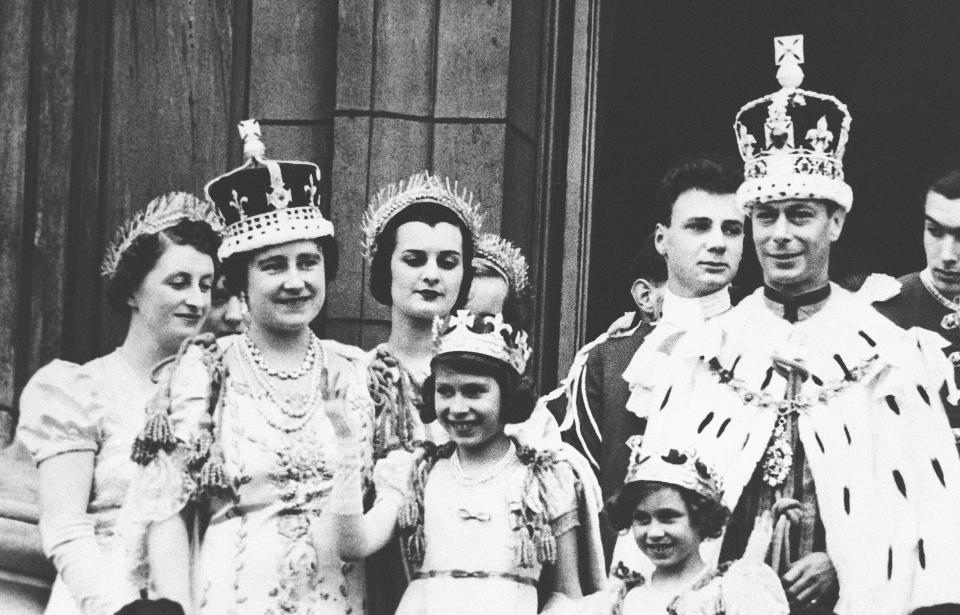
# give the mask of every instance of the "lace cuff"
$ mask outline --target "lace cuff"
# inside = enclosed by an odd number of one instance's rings
[[[376,463],[373,473],[373,478],[378,502],[387,500],[402,503],[410,494],[412,487],[411,477],[415,467],[415,459],[413,454],[405,450],[398,449],[390,452],[385,458]]]
[[[361,473],[361,457],[359,441],[355,439],[338,439],[337,446],[339,457],[339,461],[333,477],[333,483],[330,498],[330,508],[335,514],[347,516],[363,514],[362,480]]]

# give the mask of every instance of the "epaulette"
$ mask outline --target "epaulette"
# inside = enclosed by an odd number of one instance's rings
[[[626,312],[609,326],[606,332],[609,338],[617,338],[628,337],[633,334],[642,322],[642,313],[635,311]]]

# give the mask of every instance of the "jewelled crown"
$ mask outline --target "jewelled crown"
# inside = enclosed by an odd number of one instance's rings
[[[522,295],[526,292],[528,285],[528,264],[520,249],[508,240],[492,233],[483,233],[477,245],[473,261],[475,265],[479,263],[485,264],[499,273],[507,282],[510,288],[518,295]]]
[[[455,314],[451,315],[445,320],[438,317],[434,320],[434,343],[437,355],[455,352],[468,352],[484,355],[506,363],[519,374],[523,374],[531,354],[527,333],[504,322],[501,314],[489,315],[476,315],[467,310],[458,310]]]
[[[737,192],[738,203],[745,208],[758,203],[790,199],[823,199],[833,201],[849,212],[852,206],[852,190],[844,180],[842,160],[849,135],[851,117],[845,105],[835,97],[799,88],[804,76],[800,65],[804,62],[803,35],[775,37],[775,52],[780,90],[744,105],[737,114],[734,126],[740,154],[744,161],[745,180]]]
[[[368,262],[372,262],[376,249],[376,239],[391,219],[412,204],[427,202],[436,203],[453,211],[472,233],[475,246],[478,242],[483,216],[479,203],[474,202],[472,193],[460,188],[458,184],[447,179],[442,179],[426,171],[422,171],[411,176],[406,180],[392,184],[380,190],[371,201],[364,217],[362,226],[364,255]]]
[[[206,222],[216,231],[220,232],[221,226],[219,218],[211,205],[190,194],[182,192],[172,192],[160,196],[150,201],[144,210],[133,215],[120,227],[112,244],[108,247],[101,266],[101,274],[109,279],[114,276],[122,255],[138,237],[159,232],[185,220]]]
[[[624,484],[642,481],[647,482],[655,482],[682,487],[700,495],[711,501],[720,502],[722,495],[722,481],[712,466],[700,458],[695,451],[672,449],[660,451],[641,450],[639,437],[631,436],[626,443],[632,450]]]
[[[296,161],[276,161],[266,158],[259,124],[255,119],[239,122],[245,160],[243,165],[210,181],[206,186],[207,196],[216,206],[226,226],[218,255],[221,260],[234,254],[299,240],[314,239],[335,234],[332,223],[323,216],[320,206],[320,169],[315,163]]]

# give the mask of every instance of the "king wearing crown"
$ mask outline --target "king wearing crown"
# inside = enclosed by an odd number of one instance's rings
[[[741,108],[734,129],[746,173],[737,198],[750,220],[765,284],[732,310],[659,349],[667,366],[664,377],[633,393],[650,416],[643,447],[690,446],[711,458],[724,483],[724,502],[733,514],[714,559],[721,562],[740,559],[757,520],[770,513],[775,521],[766,561],[780,576],[794,613],[882,614],[905,615],[928,606],[951,610],[960,600],[960,572],[954,559],[960,551],[960,465],[944,412],[944,399],[956,399],[951,367],[940,351],[941,342],[922,330],[905,331],[882,317],[866,302],[828,281],[830,246],[838,240],[852,205],[852,190],[844,180],[842,160],[850,128],[850,113],[837,98],[802,89],[802,37],[782,37],[775,42],[781,89]]]

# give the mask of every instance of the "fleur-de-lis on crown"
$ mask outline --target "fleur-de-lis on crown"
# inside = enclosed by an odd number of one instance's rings
[[[245,219],[244,204],[248,201],[248,197],[239,197],[237,190],[231,190],[232,195],[232,199],[229,203],[230,206],[237,211],[241,219]]]
[[[824,152],[833,140],[833,136],[832,132],[828,130],[827,120],[825,116],[821,116],[817,123],[817,126],[807,131],[806,138],[811,144],[812,148],[818,152]]]
[[[316,195],[318,188],[319,171],[309,175],[308,178],[309,183],[303,188],[308,197],[308,203],[312,205],[319,205],[316,199]]]

